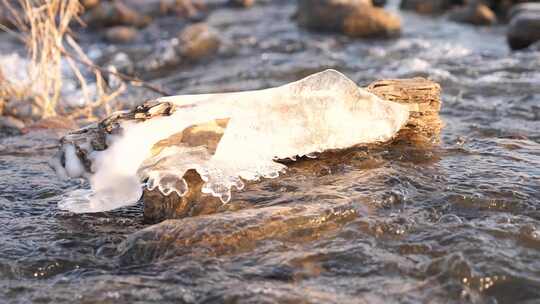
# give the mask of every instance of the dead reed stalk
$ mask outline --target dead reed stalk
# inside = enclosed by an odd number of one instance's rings
[[[111,109],[106,105],[110,100],[116,98],[125,88],[124,82],[112,93],[108,92],[100,70],[92,68],[93,64],[71,35],[70,24],[73,20],[77,20],[83,8],[78,0],[19,0],[14,4],[9,0],[1,0],[5,7],[9,12],[15,25],[19,31],[19,35],[26,45],[31,62],[29,66],[28,74],[30,78],[29,88],[20,88],[10,84],[6,80],[0,89],[0,99],[20,101],[24,99],[30,99],[41,111],[43,117],[53,116],[61,112],[66,113],[65,109],[59,109],[58,104],[62,97],[61,92],[64,77],[63,62],[65,61],[79,83],[85,99],[86,108],[72,111],[71,116],[77,116],[84,115],[91,118],[95,108],[104,107],[108,115]],[[80,61],[96,77],[97,91],[92,99],[84,74],[80,68]],[[20,98],[25,95],[29,98]],[[75,58],[79,59],[76,63]]]

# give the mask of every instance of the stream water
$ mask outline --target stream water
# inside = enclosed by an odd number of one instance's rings
[[[313,174],[294,175],[261,183],[254,190],[237,195],[250,204],[248,208],[166,222],[155,226],[142,222],[142,204],[108,213],[77,215],[59,210],[55,205],[68,191],[89,186],[81,181],[59,181],[47,164],[59,134],[47,131],[0,138],[0,302],[6,303],[434,303],[538,303],[540,299],[540,52],[510,52],[505,41],[505,27],[474,27],[402,12],[403,34],[396,40],[357,40],[338,35],[311,33],[298,28],[292,19],[295,3],[275,0],[246,10],[218,9],[206,21],[217,28],[225,42],[219,55],[202,63],[154,71],[153,80],[178,93],[220,92],[263,88],[282,84],[327,68],[338,69],[363,86],[376,79],[424,76],[439,82],[444,90],[442,116],[446,124],[439,145],[418,147],[392,146],[369,151],[356,149],[340,156],[338,160],[323,162]]]

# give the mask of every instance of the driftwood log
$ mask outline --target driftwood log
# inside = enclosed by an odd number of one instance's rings
[[[400,131],[393,141],[415,145],[437,142],[443,124],[439,116],[441,104],[441,88],[437,83],[421,78],[412,79],[386,80],[376,81],[368,86],[367,90],[384,99],[408,105],[411,112],[409,120],[405,127]],[[234,196],[232,201],[225,205],[217,198],[201,192],[203,181],[195,170],[188,170],[184,176],[189,186],[188,193],[181,197],[175,193],[165,196],[158,190],[145,190],[143,195],[145,220],[149,222],[157,222],[166,219],[181,218],[244,208],[249,207],[250,203]],[[190,128],[177,138],[170,138],[155,145],[156,149],[173,144],[177,141],[191,141],[195,139],[202,140],[211,146],[216,144],[224,131],[224,126],[218,123]],[[343,161],[343,151],[332,151],[316,160],[300,159],[295,162],[287,162],[289,169],[287,174],[302,174],[319,171],[328,166],[328,163]],[[166,104],[159,107],[145,106],[140,108],[137,115],[130,113],[129,117],[134,118],[138,115],[140,119],[145,119],[168,112]],[[246,183],[246,191],[255,190],[257,182]]]

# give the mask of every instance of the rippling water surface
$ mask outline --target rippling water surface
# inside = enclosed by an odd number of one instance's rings
[[[0,139],[0,294],[6,302],[101,303],[169,302],[180,303],[386,303],[390,302],[411,303],[537,303],[540,298],[540,52],[508,52],[502,27],[480,28],[402,13],[404,33],[398,40],[353,40],[342,36],[311,33],[298,29],[291,18],[295,5],[277,1],[245,10],[223,9],[213,12],[207,21],[219,29],[225,44],[218,56],[202,64],[185,64],[177,69],[159,70],[155,80],[180,93],[213,92],[262,88],[281,84],[327,68],[337,68],[362,85],[376,79],[424,76],[439,82],[444,90],[442,115],[446,124],[440,145],[416,147],[394,146],[371,150],[359,149],[325,160],[313,161],[313,174],[288,174],[282,178],[263,182],[247,192],[237,194],[237,199],[246,203],[216,214],[165,222],[154,226],[143,222],[141,205],[109,213],[76,215],[58,210],[55,204],[70,190],[88,186],[81,181],[59,181],[46,164],[54,149],[56,134],[47,131]]]

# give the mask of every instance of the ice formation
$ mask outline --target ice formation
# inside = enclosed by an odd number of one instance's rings
[[[296,157],[331,149],[343,149],[359,144],[387,141],[393,137],[408,120],[409,112],[406,106],[383,100],[361,88],[341,73],[333,70],[326,70],[298,81],[275,88],[233,93],[171,96],[162,98],[157,101],[173,103],[176,111],[169,116],[158,117],[137,123],[131,122],[122,124],[123,134],[109,137],[110,144],[107,150],[92,152],[90,157],[94,174],[89,177],[92,190],[75,192],[60,203],[60,207],[75,212],[99,212],[133,204],[139,201],[144,185],[153,190],[156,186],[165,195],[175,192],[182,195],[187,191],[187,182],[182,178],[187,169],[195,169],[206,183],[202,191],[221,198],[222,202],[228,202],[231,196],[231,188],[242,189],[243,181],[277,177],[286,167],[274,160]],[[227,120],[226,126],[222,126],[224,131],[214,151],[208,145],[176,144],[165,147],[156,152],[153,148],[157,142],[182,132],[187,128],[217,120]],[[71,150],[64,154],[71,168],[65,168],[69,177],[83,176],[82,165],[76,155]]]

